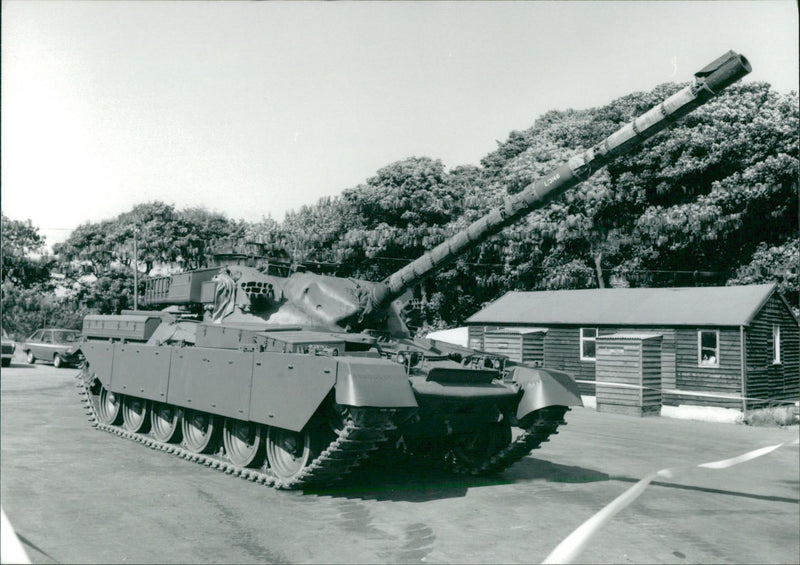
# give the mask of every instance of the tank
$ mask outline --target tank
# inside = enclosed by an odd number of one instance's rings
[[[204,465],[278,488],[304,488],[339,480],[377,451],[425,459],[463,474],[487,474],[501,472],[555,435],[570,407],[582,405],[578,386],[569,374],[450,344],[411,337],[404,321],[403,307],[412,287],[486,239],[577,184],[699,106],[750,71],[746,58],[730,51],[695,74],[693,83],[535,182],[475,222],[379,283],[331,276],[255,261],[257,251],[229,247],[214,267],[148,280],[143,300],[149,310],[126,311],[119,315],[91,315],[84,318],[82,350],[86,360],[78,384],[95,427]]]

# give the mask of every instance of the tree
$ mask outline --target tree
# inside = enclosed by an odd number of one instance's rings
[[[127,269],[113,269],[93,281],[82,280],[74,285],[75,292],[71,299],[98,314],[119,314],[121,310],[133,308],[133,272]],[[143,291],[144,282],[140,280],[140,297]]]
[[[182,268],[199,268],[205,264],[208,243],[220,238],[241,236],[244,232],[244,223],[230,220],[220,213],[210,212],[202,208],[190,208],[179,212],[174,206],[156,201],[135,206],[131,211],[120,214],[116,218],[98,223],[81,224],[64,243],[55,246],[54,250],[60,257],[62,265],[76,261],[84,265],[89,272],[100,275],[110,270],[113,265],[132,268],[134,263],[133,244],[135,227],[137,234],[138,260],[146,275],[158,264],[178,265]]]
[[[405,228],[411,226],[442,224],[457,216],[459,199],[447,183],[444,166],[440,160],[413,157],[392,164],[377,171],[376,175],[368,180],[366,184],[344,193],[344,199],[354,207],[358,215],[364,220],[366,228],[374,228],[381,224],[393,227]]]
[[[201,208],[191,208],[180,211],[171,205],[156,201],[138,205],[115,218],[97,223],[85,223],[78,227],[63,244],[55,246],[60,270],[77,289],[75,301],[99,313],[115,313],[133,306],[133,269],[136,264],[141,274],[147,275],[157,266],[166,266],[172,269],[194,269],[207,265],[208,248],[214,241],[229,237],[236,238],[245,233],[245,222],[231,221],[222,214]],[[136,233],[138,261],[134,261],[134,229]],[[86,274],[94,275],[90,282],[86,282]],[[140,279],[140,294],[143,289],[143,275]]]
[[[81,329],[83,317],[90,312],[76,300],[66,296],[57,296],[52,288],[48,288],[38,284],[28,288],[16,285],[8,281],[2,284],[2,327],[17,339],[22,340],[32,334],[35,330],[46,326],[70,329]]]
[[[765,242],[759,245],[749,262],[736,269],[736,274],[728,280],[727,285],[760,284],[774,282],[778,283],[778,289],[786,298],[795,311],[795,315],[800,315],[800,238],[794,237],[780,245],[768,246]]]
[[[783,96],[774,93],[762,82],[734,87],[718,101],[698,111],[699,115],[669,145],[672,151],[676,145],[687,145],[680,155],[664,166],[655,187],[656,195],[638,218],[635,234],[640,243],[635,251],[636,259],[642,266],[672,270],[706,270],[724,272],[748,260],[762,242],[769,245],[781,244],[797,233],[798,203],[798,147],[796,134],[798,122],[797,97],[795,93]],[[672,185],[677,185],[669,199],[662,196]]]
[[[597,272],[591,285],[606,285],[610,274],[621,276],[634,284],[662,285],[688,282],[675,276],[676,272],[709,273],[717,284],[723,283],[732,266],[747,261],[760,243],[779,244],[797,232],[798,123],[797,94],[775,94],[765,82],[735,85],[665,133],[646,142],[641,150],[620,158],[601,172],[499,236],[509,251],[504,262],[508,272],[521,273],[517,288],[550,288],[567,279],[559,275],[562,267],[583,263]],[[682,86],[667,83],[648,93],[633,93],[599,109],[552,111],[539,118],[531,129],[513,133],[494,152],[482,160],[489,181],[513,194],[558,161],[591,145]],[[532,248],[540,258],[538,270],[523,258]],[[764,218],[769,218],[769,230],[765,230]]]
[[[35,284],[47,281],[49,277],[49,269],[47,263],[32,257],[33,254],[38,254],[43,251],[45,243],[37,227],[33,226],[30,220],[23,222],[10,219],[2,214],[2,227],[0,228],[2,245],[2,265],[0,282],[4,283],[9,282],[27,288]]]

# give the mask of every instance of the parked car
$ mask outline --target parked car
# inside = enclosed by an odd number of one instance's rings
[[[8,367],[10,364],[14,354],[16,347],[16,343],[8,337],[7,333],[2,329],[2,367]]]
[[[42,329],[36,331],[22,345],[22,350],[26,355],[28,363],[32,364],[39,360],[50,362],[57,368],[67,365],[75,365],[81,362],[83,357],[80,351],[81,332],[76,330],[58,329]]]

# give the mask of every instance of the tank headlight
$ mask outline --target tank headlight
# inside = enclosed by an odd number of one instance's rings
[[[405,364],[406,360],[405,355],[402,353],[398,353],[396,357],[396,361],[400,364]]]
[[[492,362],[492,365],[495,370],[500,370],[501,366],[501,362],[500,359],[495,358]]]

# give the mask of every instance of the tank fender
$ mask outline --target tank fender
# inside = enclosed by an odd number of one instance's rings
[[[384,408],[414,408],[418,406],[408,377],[402,365],[382,359],[366,358],[350,358],[340,357],[337,361],[337,375],[335,388],[336,402],[341,405]]]
[[[550,369],[544,369],[519,366],[513,369],[513,381],[517,383],[523,392],[523,396],[517,408],[516,418],[521,419],[532,412],[550,406],[583,406],[577,383],[567,373]]]
[[[81,350],[88,365],[88,371],[90,375],[94,375],[107,389],[111,389],[111,381],[114,350],[114,345],[107,341],[86,341],[81,344]]]
[[[270,352],[258,352],[254,356],[249,414],[249,420],[294,431],[301,431],[317,410],[334,386],[336,374],[336,363],[332,357],[303,354],[289,354]]]

